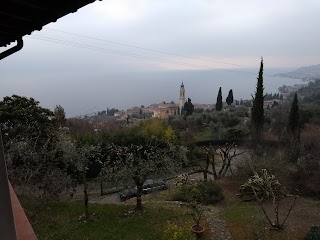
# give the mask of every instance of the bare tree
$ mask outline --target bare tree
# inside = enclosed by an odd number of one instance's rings
[[[200,160],[204,160],[203,162],[201,161],[197,166],[193,168],[194,172],[192,173],[202,173],[203,175],[204,181],[207,181],[208,179],[208,175],[213,175],[215,180],[216,178],[217,180],[217,176],[215,168],[215,162],[214,149],[211,145],[209,148],[205,147],[204,146],[203,151],[205,155],[205,157]],[[212,171],[210,171],[210,164],[212,167]]]
[[[223,177],[224,177],[229,169],[232,174],[231,163],[231,162],[235,157],[240,155],[244,153],[244,152],[237,153],[237,145],[235,145],[235,143],[230,144],[226,143],[225,147],[221,148],[223,147],[219,146],[220,153],[222,160],[222,166],[218,174],[218,178]]]

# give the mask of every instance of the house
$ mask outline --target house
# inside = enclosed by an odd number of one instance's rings
[[[153,113],[154,111],[153,117],[167,118],[168,117],[172,115],[176,115],[179,114],[179,106],[176,104],[163,104],[165,103],[158,105],[158,107],[155,107]]]
[[[277,99],[274,99],[270,100],[265,100],[263,106],[266,110],[267,107],[267,109],[272,107],[272,106],[275,102],[279,104],[283,103],[282,102],[282,100]]]

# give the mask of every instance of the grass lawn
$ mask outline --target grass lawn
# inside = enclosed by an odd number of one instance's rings
[[[131,212],[133,206],[103,204],[90,204],[89,207],[90,212],[96,215],[86,222],[77,220],[83,213],[83,204],[72,202],[41,203],[28,198],[20,197],[20,200],[32,225],[39,240],[64,240],[96,240],[105,239],[112,240],[151,239],[174,239],[164,233],[169,229],[171,233],[177,232],[184,237],[180,239],[194,239],[190,230],[193,222],[191,216],[186,212],[187,210],[175,205],[162,205],[146,204],[144,212],[140,213]],[[169,222],[174,223],[176,227],[169,227]]]

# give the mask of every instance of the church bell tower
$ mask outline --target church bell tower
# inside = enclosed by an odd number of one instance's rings
[[[179,104],[179,114],[182,115],[183,115],[182,110],[184,106],[185,102],[185,90],[183,82],[182,83],[180,87],[180,91]]]

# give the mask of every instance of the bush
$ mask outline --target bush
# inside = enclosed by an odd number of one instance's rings
[[[256,171],[253,176],[251,176],[242,186],[241,184],[240,190],[241,196],[246,197],[248,197],[254,199],[254,196],[265,199],[269,199],[270,198],[274,196],[272,195],[278,196],[283,195],[282,188],[281,184],[279,182],[275,177],[274,175],[269,175],[266,169],[262,169],[260,174]]]
[[[304,239],[305,240],[315,240],[320,239],[320,226],[315,226],[313,227],[309,230],[309,231],[307,235]]]
[[[237,125],[241,122],[241,118],[235,116],[235,114],[227,112],[223,112],[218,115],[218,119],[219,123],[221,120],[223,127],[227,128],[231,128],[236,126]]]
[[[225,134],[225,138],[228,139],[241,139],[245,138],[246,134],[243,130],[234,128],[231,128],[227,130]]]
[[[195,237],[190,230],[190,227],[188,226],[179,226],[173,223],[168,222],[168,226],[166,230],[164,232],[164,240],[195,240]]]
[[[211,204],[219,202],[223,200],[224,198],[221,187],[216,183],[214,181],[210,181],[206,182],[202,181],[197,184],[198,185],[188,186],[182,186],[180,189],[173,198],[173,200],[178,201],[188,202],[197,201],[198,203],[205,204]]]
[[[241,160],[237,161],[236,170],[235,175],[237,179],[241,181],[245,181],[252,176],[252,171],[258,171],[262,169],[267,169],[268,172],[272,172],[275,176],[276,175],[279,181],[284,183],[288,180],[287,178],[289,173],[295,168],[293,164],[288,161],[286,155],[282,149],[278,149],[266,147],[262,149],[266,152],[262,157],[256,156],[257,155],[246,153],[248,154],[241,155]]]

